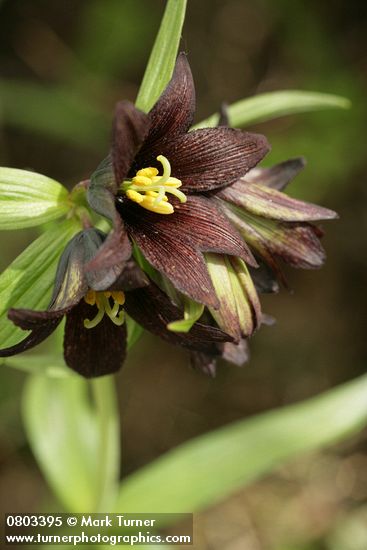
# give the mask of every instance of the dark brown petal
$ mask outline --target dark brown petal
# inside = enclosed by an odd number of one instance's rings
[[[32,327],[33,329],[29,335],[19,343],[7,348],[0,350],[0,357],[9,357],[29,350],[41,343],[57,328],[62,319],[62,315],[50,317],[47,319],[40,319],[38,323],[33,320],[31,315],[29,318],[28,312],[31,310],[10,310],[8,316],[17,325],[26,330]],[[29,312],[32,313],[42,313],[40,312]]]
[[[243,179],[244,182],[252,183],[256,183],[282,191],[288,184],[306,165],[306,160],[302,157],[291,159],[268,168],[263,168],[257,167],[249,171]]]
[[[309,221],[314,221],[332,219],[336,218],[337,214],[333,211],[313,204],[304,202],[293,198],[281,192],[262,185],[249,183],[244,184],[236,182],[231,186],[220,191],[217,196],[242,208],[258,216],[278,220],[290,222]]]
[[[114,290],[118,290],[127,291],[132,290],[146,286],[149,284],[149,279],[141,268],[136,264],[134,260],[129,260],[126,265],[123,271],[113,285],[112,285],[107,289],[111,291]]]
[[[252,217],[248,214],[245,216],[242,211],[238,216],[232,209],[233,208],[225,207],[225,212],[228,217],[239,230],[249,246],[256,252],[258,257],[262,258],[263,262],[275,273],[279,281],[287,288],[289,288],[287,282],[277,259],[272,253],[267,244],[271,245],[271,237],[268,235],[267,237],[262,234],[255,228],[255,224],[251,222],[259,220],[254,217]]]
[[[86,281],[88,285],[88,289],[99,290],[104,290],[109,288],[118,278],[125,267],[126,257],[122,254],[120,249],[114,259],[113,265],[106,267],[107,261],[99,270],[89,271],[84,271]],[[99,252],[106,241],[106,235],[100,231],[94,228],[83,231],[84,257],[84,265],[87,265],[96,255]],[[115,264],[117,257],[120,261],[120,263]]]
[[[84,238],[85,232],[81,231],[70,240],[63,253],[60,258],[57,269],[52,297],[48,309],[60,310],[72,307],[77,304],[86,293],[88,289],[88,285],[84,274],[85,252],[85,240]]]
[[[102,277],[98,280],[96,277],[91,285],[94,290],[104,290],[114,283],[112,275],[115,274],[115,281],[123,270],[132,253],[130,242],[124,225],[116,210],[113,229],[93,259],[90,260],[85,266],[85,270],[88,279],[92,279],[92,275],[89,275],[89,272],[96,272],[108,270],[108,281]]]
[[[137,153],[149,132],[150,128],[150,117],[136,108],[130,101],[120,101],[116,107],[113,129],[112,148],[112,158],[116,184],[115,191],[127,176]]]
[[[190,354],[190,364],[193,369],[201,372],[213,378],[216,376],[216,358],[209,354],[204,354],[206,353],[192,351]]]
[[[281,276],[281,274],[277,268],[277,259],[281,259],[292,266],[298,268],[312,269],[321,267],[325,260],[325,253],[318,238],[319,234],[318,228],[308,223],[285,223],[264,218],[260,218],[251,214],[238,211],[238,215],[229,209],[227,209],[228,214],[236,225],[245,239],[263,258],[277,274]]]
[[[178,56],[172,78],[165,90],[149,114],[151,125],[150,131],[146,138],[143,146],[137,157],[137,165],[141,168],[147,153],[149,157],[151,149],[153,149],[160,152],[163,142],[178,134],[187,132],[191,125],[193,120],[195,109],[195,90],[191,70],[185,54],[183,52]]]
[[[96,306],[90,306],[83,300],[67,314],[66,319],[64,342],[64,355],[66,364],[72,369],[87,378],[91,378],[114,373],[118,371],[122,365],[126,354],[126,325],[117,326],[105,315],[101,322],[94,328],[90,329],[86,329],[83,323],[85,318],[93,318],[97,311]]]
[[[243,175],[261,161],[270,148],[269,144],[264,136],[257,134],[252,134],[232,128],[221,127],[217,128],[201,129],[167,139],[159,149],[151,148],[140,161],[139,167],[148,166],[160,167],[156,160],[157,155],[161,154],[167,157],[171,164],[172,175],[182,181],[181,191],[195,193],[207,191],[227,186]]]
[[[241,237],[212,199],[198,196],[191,196],[183,205],[174,200],[175,212],[169,215],[156,214],[145,210],[128,200],[123,201],[119,206],[119,210],[132,237],[137,243],[143,254],[154,267],[170,279],[176,288],[193,299],[216,308],[217,300],[201,252],[209,251],[239,256],[249,264],[256,265],[254,258]]]
[[[61,309],[49,311],[50,310],[42,311],[37,311],[26,309],[15,309],[11,308],[8,313],[8,317],[15,325],[24,330],[35,330],[53,324],[57,325],[65,314],[71,309],[69,308]]]
[[[113,275],[115,275],[115,280],[122,271],[128,258],[131,256],[131,249],[126,232],[120,217],[117,212],[115,205],[115,198],[114,191],[117,189],[112,189],[110,183],[114,178],[111,161],[111,157],[107,157],[92,176],[87,196],[89,204],[92,208],[101,215],[109,219],[113,224],[113,229],[93,259],[87,262],[85,269],[87,273],[87,278],[91,285],[96,290],[103,290],[113,283]]]
[[[151,283],[150,285],[127,293],[124,307],[126,311],[133,319],[147,330],[167,341],[173,344],[194,350],[215,355],[220,353],[217,346],[219,342],[232,341],[232,338],[217,328],[199,323],[195,323],[188,333],[181,333],[169,331],[166,327],[171,322],[183,318],[183,311],[173,304],[166,294],[155,284]]]

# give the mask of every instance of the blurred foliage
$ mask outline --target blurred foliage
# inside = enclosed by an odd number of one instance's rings
[[[181,46],[188,52],[198,90],[198,121],[217,111],[222,101],[234,102],[246,96],[283,89],[300,89],[343,95],[352,100],[352,110],[305,114],[257,125],[254,129],[266,133],[273,147],[264,165],[305,154],[309,165],[291,186],[290,192],[307,199],[318,200],[342,213],[341,221],[327,228],[328,266],[320,273],[292,273],[289,280],[298,293],[265,298],[265,307],[278,318],[278,325],[259,333],[252,342],[252,363],[244,371],[223,367],[214,383],[186,369],[185,357],[171,347],[146,337],[131,353],[129,363],[119,377],[124,441],[124,469],[127,474],[186,440],[232,421],[311,396],[364,371],[367,354],[365,334],[366,221],[365,151],[366,99],[366,4],[361,2],[322,4],[316,1],[268,0],[190,0]],[[82,0],[78,3],[17,0],[1,0],[0,5],[0,164],[35,170],[70,185],[88,176],[107,150],[114,102],[122,97],[134,100],[165,4],[163,0]],[[327,454],[313,455],[279,471],[197,517],[197,549],[256,550],[359,550],[366,547],[366,438],[365,434]],[[2,510],[34,511],[53,507],[25,441],[19,418],[19,394],[25,376],[9,368],[3,371],[0,398],[1,419],[0,441]],[[1,235],[3,244],[0,262],[4,268],[30,241],[36,232]]]

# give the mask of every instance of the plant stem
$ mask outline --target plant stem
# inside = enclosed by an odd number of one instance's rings
[[[119,415],[114,376],[104,376],[91,381],[92,390],[95,406],[98,425],[98,432],[99,436],[98,447],[98,454],[95,512],[102,511],[107,511],[115,497],[118,486],[119,477],[120,455],[120,434]]]

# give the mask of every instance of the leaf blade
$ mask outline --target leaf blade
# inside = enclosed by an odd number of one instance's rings
[[[0,167],[0,230],[7,230],[31,227],[52,221],[66,214],[71,207],[68,203],[68,191],[59,183],[52,179],[37,173],[12,168]]]
[[[196,512],[214,504],[229,494],[298,454],[325,447],[359,430],[367,421],[367,374],[357,379],[301,403],[265,413],[233,424],[195,439],[179,447],[127,478],[121,487],[117,508],[133,512],[151,509],[157,512],[180,512],[185,511]]]
[[[351,104],[349,100],[343,97],[335,95],[316,92],[311,92],[295,90],[283,90],[281,91],[271,92],[244,99],[234,103],[228,107],[229,125],[233,127],[243,127],[247,125],[255,124],[284,116],[334,108],[346,109],[350,108]],[[194,129],[216,126],[219,119],[219,113],[216,113],[194,126]]]
[[[42,309],[47,307],[54,281],[58,260],[67,243],[80,229],[80,223],[70,219],[56,224],[25,249],[0,276],[0,324],[1,346],[6,347],[14,344],[25,338],[26,332],[17,327],[7,319],[7,312],[10,307],[25,307],[31,309]]]
[[[148,112],[152,107],[159,97],[170,79],[172,75],[178,50],[186,10],[187,0],[168,0],[162,20],[161,25],[152,50],[138,94],[136,101],[136,106],[144,112]]]
[[[95,398],[94,407],[89,400],[89,382],[74,374],[68,377],[49,377],[38,373],[28,377],[22,401],[22,411],[26,432],[34,454],[48,483],[67,511],[76,512],[92,512],[103,511],[111,507],[116,494],[120,460],[119,443],[119,426],[116,397],[113,377],[103,377],[92,382],[92,388]]]

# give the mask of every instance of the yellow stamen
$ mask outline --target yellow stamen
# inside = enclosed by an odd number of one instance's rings
[[[84,319],[84,328],[91,329],[97,326],[102,320],[105,314],[106,314],[115,325],[120,326],[124,323],[124,312],[121,308],[125,301],[125,294],[121,291],[108,291],[100,292],[89,290],[83,299],[87,304],[92,306],[96,305],[98,312],[92,320]],[[112,299],[113,303],[111,308],[110,298]]]
[[[156,158],[162,164],[163,170],[163,174],[159,177],[157,168],[151,167],[143,168],[137,172],[135,177],[122,183],[121,189],[129,199],[146,209],[159,214],[171,214],[175,211],[173,207],[169,202],[166,193],[169,193],[177,197],[181,203],[186,202],[187,198],[183,192],[177,189],[183,184],[178,178],[171,177],[171,167],[167,158],[161,155]]]

